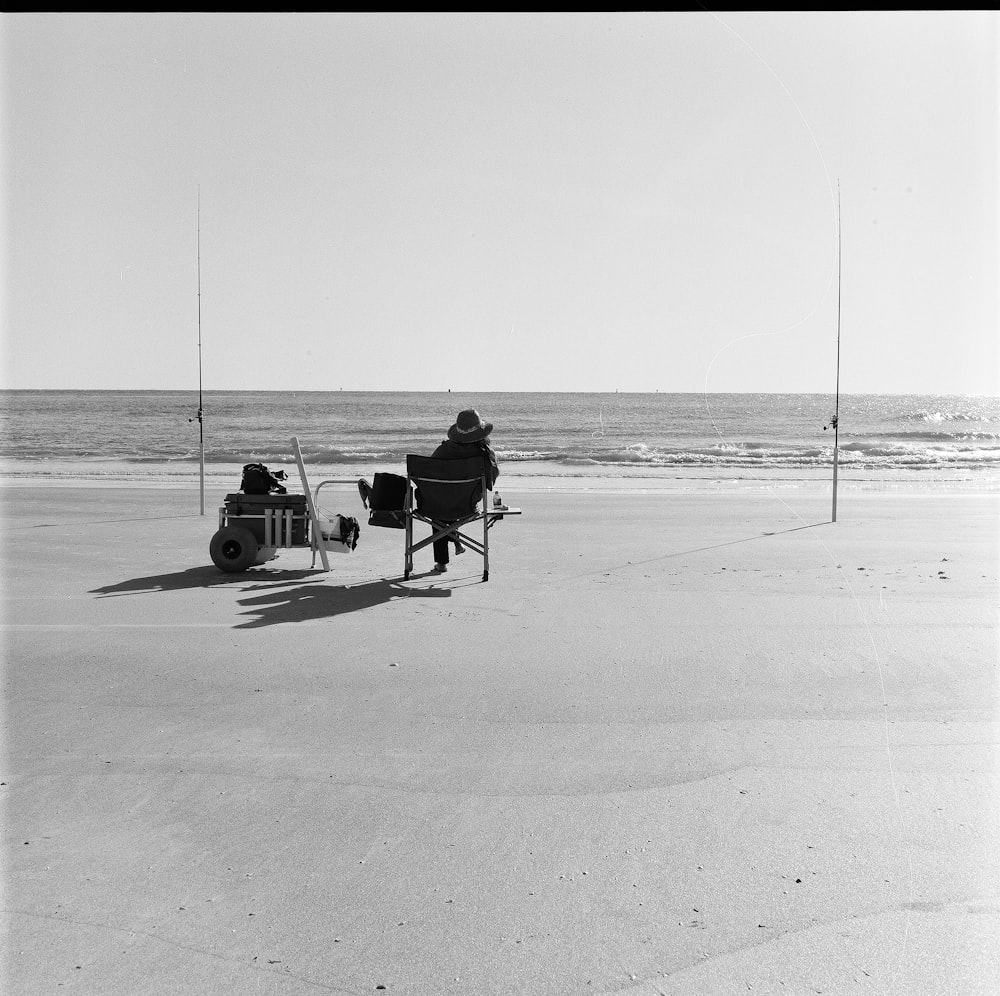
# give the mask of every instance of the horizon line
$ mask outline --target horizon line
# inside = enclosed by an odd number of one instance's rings
[[[230,394],[252,393],[273,394],[412,394],[467,395],[516,394],[528,395],[566,394],[693,395],[833,395],[835,390],[695,390],[583,389],[569,388],[522,390],[500,389],[478,389],[324,388],[205,388],[203,393]],[[198,388],[98,387],[0,387],[0,392],[107,393],[198,394]],[[899,390],[839,392],[846,397],[886,396],[967,397],[1000,398],[1000,391],[994,393],[956,390],[924,391],[912,390]]]

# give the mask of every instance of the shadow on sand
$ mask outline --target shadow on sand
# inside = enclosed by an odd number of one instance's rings
[[[701,553],[799,531],[816,528],[828,523],[824,521],[816,523],[809,523],[781,530],[767,531],[754,535],[696,548],[662,554],[641,560],[635,560],[610,567],[603,567],[597,571],[581,573],[573,576],[574,578],[589,577],[637,566],[642,566],[675,558],[690,556]]]
[[[175,591],[256,582],[265,577],[268,581],[287,582],[300,580],[317,575],[315,570],[267,570],[228,574],[222,572],[213,566],[201,566],[183,571],[131,579],[93,589],[89,593],[102,597],[159,592]]]
[[[446,598],[451,596],[451,587],[413,587],[398,580],[381,579],[354,585],[334,585],[311,583],[282,587],[268,584],[252,590],[261,590],[261,594],[238,600],[240,605],[246,606],[247,621],[235,625],[238,630],[285,623],[295,623],[330,618],[347,613],[365,609],[399,599],[414,598]]]
[[[234,628],[243,629],[329,618],[403,598],[449,598],[455,585],[414,586],[414,578],[404,584],[401,579],[382,579],[354,585],[329,585],[329,574],[312,570],[280,570],[266,569],[230,574],[223,573],[214,567],[201,566],[183,571],[135,578],[90,590],[91,594],[102,598],[237,585],[241,593],[236,602],[245,608],[246,620],[235,624]]]

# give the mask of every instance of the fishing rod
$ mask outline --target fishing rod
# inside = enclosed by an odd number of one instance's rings
[[[841,226],[840,185],[838,179],[837,194],[837,263],[838,283],[837,306],[837,340],[836,363],[835,411],[830,421],[834,432],[832,498],[832,522],[837,522],[837,496],[838,474],[839,440],[839,395],[840,361],[841,317]]]
[[[205,462],[203,406],[202,361],[201,305],[200,252],[200,185],[198,191],[197,214],[197,297],[198,347],[199,404],[197,418],[199,425],[200,468],[200,514],[205,515]]]

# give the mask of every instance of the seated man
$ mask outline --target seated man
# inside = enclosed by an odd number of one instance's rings
[[[476,410],[468,409],[459,413],[454,424],[447,430],[447,437],[431,454],[431,458],[450,459],[463,459],[474,456],[480,451],[488,464],[487,476],[492,487],[499,475],[499,471],[496,456],[488,441],[493,425],[483,421]],[[433,541],[435,563],[433,570],[440,573],[446,572],[449,561],[448,538]],[[481,487],[477,486],[473,494],[472,502],[476,503],[482,498]],[[456,542],[456,555],[465,551],[460,543]]]

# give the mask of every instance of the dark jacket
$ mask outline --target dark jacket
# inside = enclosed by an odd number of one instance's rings
[[[489,444],[488,440],[480,440],[470,443],[458,443],[446,438],[431,454],[431,458],[446,459],[465,459],[481,453],[488,462],[488,469],[487,478],[492,489],[499,475],[499,469],[495,453]],[[477,487],[474,494],[473,501],[478,502],[481,497],[481,489]]]

